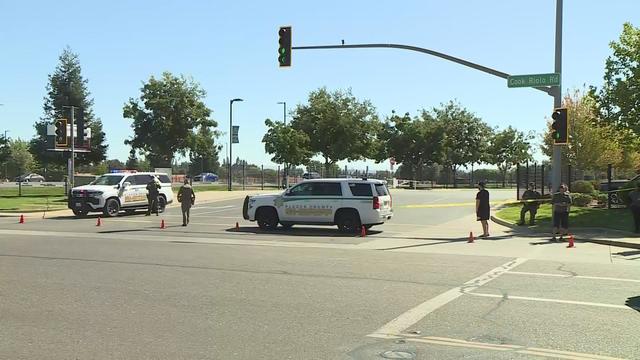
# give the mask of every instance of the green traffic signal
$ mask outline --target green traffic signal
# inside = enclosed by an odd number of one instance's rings
[[[292,35],[291,26],[287,27],[280,27],[278,34],[279,34],[278,62],[280,67],[290,67],[291,65]]]
[[[552,136],[554,140],[554,144],[568,144],[568,113],[566,108],[556,108],[552,114],[553,123],[552,124]]]

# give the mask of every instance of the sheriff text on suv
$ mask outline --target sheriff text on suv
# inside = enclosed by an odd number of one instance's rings
[[[392,218],[392,200],[389,192],[384,182],[379,180],[359,179],[312,179],[306,180],[279,194],[249,196],[245,198],[243,209],[243,217],[248,220],[257,222],[261,229],[275,229],[280,223],[283,227],[288,228],[295,224],[318,225],[337,225],[342,231],[357,231],[363,224],[366,228],[383,223]]]
[[[74,187],[71,191],[68,206],[76,216],[84,216],[90,212],[100,212],[109,217],[117,216],[121,210],[131,213],[138,209],[148,209],[146,186],[155,176],[162,186],[159,191],[158,208],[160,212],[164,211],[165,206],[173,202],[173,194],[171,186],[171,181],[168,175],[160,173],[137,172],[139,173],[114,173],[102,175],[88,185]]]

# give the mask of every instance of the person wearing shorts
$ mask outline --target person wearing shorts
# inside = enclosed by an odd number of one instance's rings
[[[562,184],[559,189],[559,192],[555,193],[552,198],[553,214],[553,234],[552,241],[556,241],[556,235],[560,234],[560,241],[563,241],[563,236],[568,234],[569,222],[569,215],[570,207],[572,203],[572,199],[570,195],[566,184]]]

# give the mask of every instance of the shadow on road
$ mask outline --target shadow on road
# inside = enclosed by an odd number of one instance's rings
[[[631,297],[626,300],[625,305],[639,312],[640,312],[640,296],[634,296],[636,297]]]
[[[265,235],[272,234],[287,236],[296,236],[319,237],[360,237],[360,232],[356,233],[343,232],[337,229],[321,228],[295,228],[288,229],[278,228],[274,230],[263,230],[258,227],[240,227],[237,229],[235,227],[224,230],[227,232],[238,233],[247,233],[259,235]],[[367,236],[375,235],[383,233],[383,231],[377,230],[367,230]]]

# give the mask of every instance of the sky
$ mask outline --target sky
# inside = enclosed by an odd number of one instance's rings
[[[83,73],[94,101],[94,113],[102,120],[109,146],[108,157],[126,160],[129,150],[124,141],[132,136],[131,120],[122,118],[122,107],[128,99],[138,97],[143,82],[166,71],[193,77],[207,92],[206,101],[225,136],[218,140],[226,149],[229,129],[229,99],[242,97],[245,102],[233,104],[234,125],[240,125],[240,143],[233,146],[233,154],[255,164],[274,167],[260,140],[266,131],[264,119],[282,120],[283,108],[278,102],[285,101],[289,110],[305,102],[310,91],[323,87],[332,90],[350,88],[357,98],[371,100],[382,119],[393,111],[414,114],[454,99],[493,127],[504,128],[510,125],[522,131],[542,133],[553,107],[553,98],[544,93],[530,88],[507,88],[506,80],[425,54],[395,49],[293,50],[292,68],[280,69],[277,62],[278,32],[279,26],[292,25],[293,46],[370,43],[398,43],[428,48],[515,75],[554,72],[555,0],[341,1],[217,1],[115,0],[98,2],[88,1],[22,1],[0,0],[0,107],[0,133],[7,129],[9,137],[29,139],[34,135],[33,123],[41,116],[47,76],[53,72],[63,49],[68,46],[79,55]],[[611,54],[609,43],[618,39],[625,21],[640,27],[640,0],[564,0],[562,92],[588,85],[601,86],[606,58]],[[347,165],[354,168],[388,169],[389,163],[355,162]],[[536,151],[535,158],[541,160],[543,156]]]

